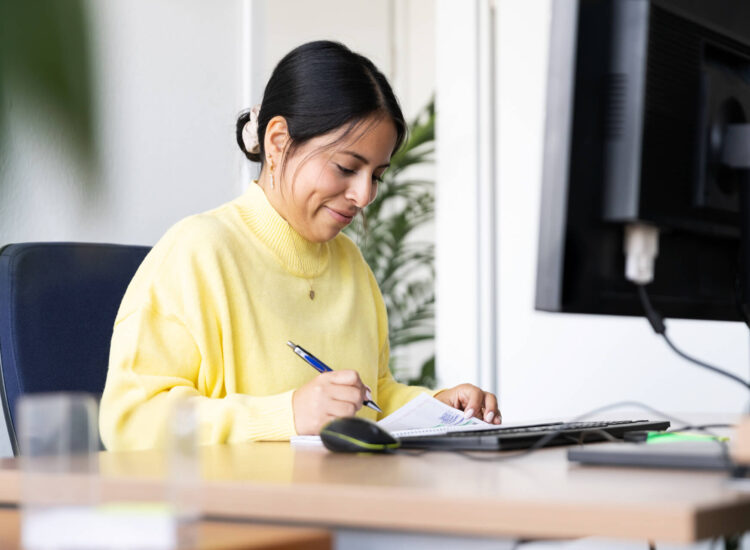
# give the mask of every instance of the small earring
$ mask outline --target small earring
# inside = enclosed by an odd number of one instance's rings
[[[274,189],[273,165],[270,155],[268,158],[269,165],[270,185],[271,189]]]
[[[270,183],[271,189],[274,189],[274,181],[273,172],[270,172]]]

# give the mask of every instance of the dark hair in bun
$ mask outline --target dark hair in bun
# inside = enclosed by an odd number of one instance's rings
[[[236,128],[238,145],[248,159],[254,162],[261,162],[262,157],[262,153],[254,153],[247,151],[242,138],[242,130],[247,122],[250,120],[251,110],[247,110],[242,112],[238,118]]]
[[[346,124],[354,124],[372,114],[380,112],[394,123],[397,133],[396,150],[401,146],[406,136],[407,126],[398,102],[388,81],[369,59],[350,50],[341,43],[329,41],[314,41],[302,45],[289,52],[276,66],[266,86],[258,118],[258,138],[261,153],[255,154],[247,151],[242,138],[242,130],[250,118],[250,110],[244,111],[237,120],[236,133],[238,145],[247,158],[263,165],[265,153],[264,140],[267,124],[274,116],[281,116],[285,118],[292,141],[288,152],[315,137],[325,134]]]

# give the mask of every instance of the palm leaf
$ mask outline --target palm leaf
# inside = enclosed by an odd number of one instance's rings
[[[391,347],[390,367],[395,376],[403,379],[400,357],[406,347],[417,342],[434,341],[434,243],[416,241],[413,236],[417,230],[434,219],[434,181],[410,177],[408,169],[433,162],[435,118],[434,104],[432,100],[411,123],[407,143],[391,158],[391,166],[384,176],[376,198],[366,210],[367,227],[360,220],[346,231],[356,240],[380,287],[389,316],[389,339]],[[419,376],[406,380],[408,383],[432,386],[435,381],[433,354],[420,368]]]

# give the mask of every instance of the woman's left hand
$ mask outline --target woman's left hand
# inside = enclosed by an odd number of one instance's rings
[[[502,418],[498,408],[498,404],[495,395],[489,392],[485,392],[480,388],[471,384],[461,384],[452,388],[441,391],[433,397],[452,407],[464,411],[467,418],[472,416],[493,424],[501,424]]]

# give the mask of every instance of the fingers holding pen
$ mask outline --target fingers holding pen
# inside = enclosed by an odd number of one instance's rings
[[[300,346],[291,341],[286,341],[291,350],[322,375],[294,392],[292,402],[295,427],[298,434],[318,433],[321,427],[332,417],[353,415],[364,405],[382,414],[382,411],[372,399],[372,390],[363,383],[358,373],[351,369],[334,371],[322,361]]]
[[[336,399],[353,403],[362,404],[366,397],[367,391],[366,387],[361,381],[356,371],[339,371],[331,374],[352,373],[354,377],[350,375],[344,376],[331,377],[332,386],[332,390],[335,394]]]
[[[323,373],[295,391],[292,398],[295,427],[298,434],[317,434],[325,423],[333,417],[352,416],[362,407],[366,390],[357,372],[350,370],[342,370]]]

